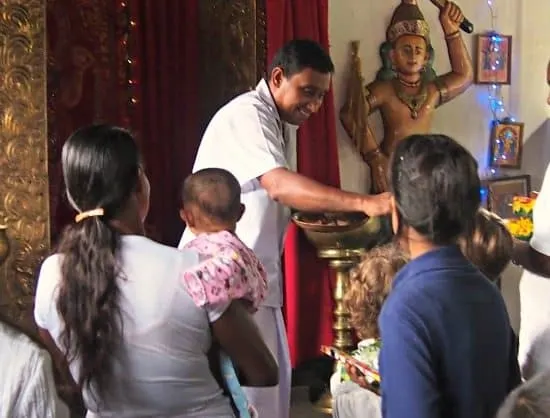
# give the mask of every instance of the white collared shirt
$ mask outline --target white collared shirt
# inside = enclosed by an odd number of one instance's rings
[[[550,210],[550,163],[547,167],[540,192],[537,198],[533,211],[533,235],[530,242],[531,247],[537,251],[547,256],[550,256],[550,218],[549,214]]]
[[[522,374],[525,379],[531,378],[540,371],[550,368],[550,279],[538,275],[528,270],[524,270],[519,284],[521,321],[519,335],[519,350],[518,359],[522,370]],[[548,215],[550,208],[550,165],[548,165],[542,185],[533,210],[534,231],[530,243],[531,247],[546,256],[550,256],[550,219]]]
[[[296,171],[296,135],[297,127],[281,121],[279,114],[265,80],[261,80],[255,90],[240,95],[218,110],[210,122],[203,136],[195,161],[193,172],[206,168],[214,167],[229,170],[238,180],[242,189],[241,201],[246,207],[245,213],[237,226],[236,232],[240,239],[255,252],[264,265],[268,275],[268,292],[264,305],[279,308],[282,304],[282,284],[281,257],[285,233],[289,222],[290,210],[270,198],[266,190],[260,186],[259,177],[272,170],[281,167]],[[180,242],[180,248],[192,239],[192,234],[187,228]]]

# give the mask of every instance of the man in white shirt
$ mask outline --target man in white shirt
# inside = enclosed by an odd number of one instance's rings
[[[255,315],[256,322],[279,364],[279,386],[272,388],[245,388],[251,404],[255,406],[262,418],[289,418],[291,369],[286,334],[281,309],[283,299],[281,261],[284,237],[290,218],[290,207],[305,211],[358,211],[375,216],[389,213],[389,194],[369,196],[344,191],[324,185],[295,172],[296,128],[318,111],[330,86],[334,66],[327,52],[317,43],[307,40],[293,40],[284,45],[276,54],[269,69],[267,80],[261,80],[255,90],[242,94],[218,110],[208,125],[201,142],[192,172],[209,167],[216,167],[228,170],[238,179],[242,189],[242,202],[247,208],[237,227],[236,233],[258,256],[266,268],[269,288],[265,302]],[[180,243],[180,248],[193,237],[187,229]]]
[[[533,235],[529,243],[515,241],[514,256],[514,263],[522,266],[524,270],[520,283],[520,301],[521,319],[519,337],[519,353],[518,358],[524,379],[529,379],[542,370],[550,369],[550,305],[548,301],[550,297],[550,218],[548,214],[550,210],[550,163],[546,169],[542,185],[533,212],[533,220],[534,226]],[[550,61],[547,68],[547,83],[550,87]],[[547,102],[550,106],[550,95]]]

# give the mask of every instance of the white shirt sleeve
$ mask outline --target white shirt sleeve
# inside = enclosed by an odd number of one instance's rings
[[[40,328],[47,329],[51,332],[51,328],[60,324],[54,324],[56,313],[56,300],[55,293],[61,280],[61,274],[60,267],[61,259],[60,255],[56,254],[47,258],[43,263],[40,270],[35,297],[34,316],[35,322]]]
[[[246,101],[241,104],[225,109],[221,114],[215,116],[204,135],[195,164],[194,171],[209,167],[218,167],[230,171],[238,180],[241,186],[276,168],[289,168],[285,153],[285,144],[281,127],[278,121],[269,110],[259,104]]]
[[[536,201],[533,213],[534,231],[530,243],[531,247],[537,251],[547,256],[550,256],[550,218],[548,215],[550,212],[550,163],[547,168],[541,189]]]

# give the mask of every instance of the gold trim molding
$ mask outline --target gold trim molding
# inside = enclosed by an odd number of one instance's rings
[[[46,98],[46,61],[45,0],[0,0],[0,224],[6,224],[11,248],[10,255],[1,267],[0,280],[0,310],[15,320],[24,322],[31,318],[37,269],[49,249],[50,238],[47,157]]]

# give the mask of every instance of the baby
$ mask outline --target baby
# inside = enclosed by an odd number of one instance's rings
[[[197,306],[207,306],[222,310],[235,299],[244,304],[250,312],[255,312],[258,306],[264,298],[267,290],[267,278],[265,270],[253,251],[246,246],[235,234],[236,225],[244,212],[244,205],[240,202],[241,189],[237,179],[228,171],[216,168],[207,168],[190,175],[185,179],[182,190],[182,207],[179,215],[196,237],[183,248],[198,251],[201,263],[193,269],[186,271],[183,277],[184,284]],[[224,383],[229,391],[235,408],[241,418],[254,416],[255,412],[248,402],[239,382],[231,360],[222,352],[220,362]]]

